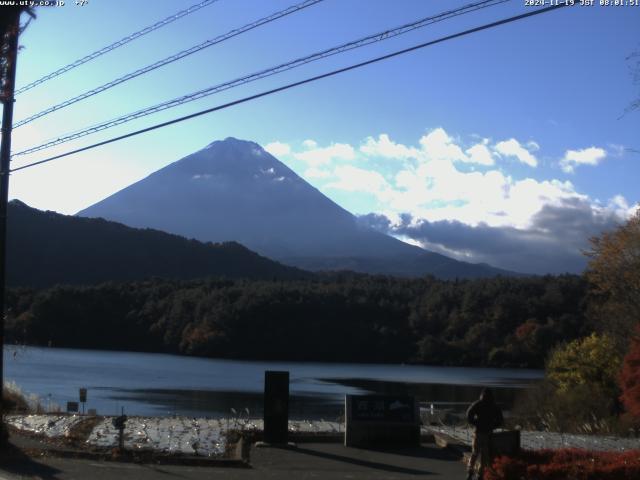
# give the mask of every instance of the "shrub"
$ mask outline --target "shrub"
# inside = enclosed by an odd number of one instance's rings
[[[618,416],[620,412],[618,377],[622,361],[611,338],[606,335],[595,334],[576,340],[554,350],[547,363],[545,381],[530,391],[528,397],[515,409],[528,425],[535,424],[534,428],[564,432],[591,433],[608,433],[618,430]]]
[[[559,432],[569,432],[583,434],[626,434],[629,430],[629,425],[615,414],[614,405],[611,398],[600,390],[594,389],[587,385],[579,385],[565,391],[560,391],[549,380],[545,380],[521,393],[517,399],[512,412],[510,423],[526,429]]]
[[[487,470],[484,475],[484,480],[519,480],[523,479],[552,480],[624,480],[640,478],[640,450],[621,452],[597,452],[575,449],[523,451],[517,457],[510,457],[502,456],[495,459],[491,469]]]

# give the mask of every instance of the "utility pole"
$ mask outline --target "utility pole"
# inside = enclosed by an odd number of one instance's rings
[[[1,32],[4,36],[0,41],[2,48],[1,54],[4,58],[4,68],[2,72],[0,98],[3,105],[3,114],[1,131],[2,135],[0,149],[0,393],[0,420],[4,425],[4,415],[5,411],[3,390],[4,384],[4,335],[6,308],[6,296],[7,224],[8,193],[9,185],[11,141],[16,70],[21,8],[5,8],[2,13],[8,15],[5,30]],[[2,424],[0,428],[5,428]]]

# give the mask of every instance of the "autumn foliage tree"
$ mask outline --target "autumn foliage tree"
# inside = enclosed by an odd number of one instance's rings
[[[588,386],[590,390],[598,390],[612,398],[616,396],[617,388],[617,379],[621,364],[621,358],[617,353],[614,343],[607,335],[599,335],[594,333],[587,337],[575,340],[562,347],[555,350],[550,357],[547,366],[547,376],[556,386],[561,391],[567,391],[578,385]]]
[[[621,352],[625,352],[636,324],[640,321],[640,208],[627,222],[614,230],[591,239],[591,250],[586,253],[590,258],[586,276],[591,285],[595,300],[595,312],[598,324],[617,341]]]
[[[557,349],[551,354],[546,367],[546,377],[554,388],[552,403],[555,407],[555,414],[560,417],[572,417],[572,421],[587,422],[596,419],[614,418],[619,412],[619,391],[618,380],[622,359],[613,340],[605,334],[601,335],[594,333],[587,337],[575,340]]]
[[[640,420],[640,324],[636,329],[637,334],[631,343],[630,349],[624,358],[622,371],[620,377],[620,386],[622,393],[620,399],[627,413],[635,419]]]

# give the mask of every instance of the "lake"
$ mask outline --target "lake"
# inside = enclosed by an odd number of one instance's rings
[[[120,413],[122,407],[128,415],[179,415],[205,417],[227,417],[231,415],[261,415],[265,370],[285,370],[290,372],[291,418],[335,418],[340,414],[345,394],[407,394],[417,396],[420,400],[437,405],[462,408],[475,399],[483,386],[495,387],[497,400],[509,409],[518,392],[542,378],[543,372],[538,370],[418,366],[410,365],[281,362],[246,361],[211,359],[159,354],[14,346],[5,346],[5,380],[14,382],[26,393],[37,395],[44,406],[55,404],[65,409],[67,401],[78,401],[78,388],[85,387],[88,391],[86,408],[92,408],[105,415]]]

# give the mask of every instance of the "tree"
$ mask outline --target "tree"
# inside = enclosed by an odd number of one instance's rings
[[[561,392],[566,392],[577,386],[587,386],[591,389],[603,393],[609,398],[617,398],[617,382],[622,360],[613,341],[609,336],[593,333],[588,337],[575,340],[555,350],[552,354],[547,365],[547,377],[556,387]]]
[[[12,54],[9,51],[9,37],[21,32],[27,25],[20,28],[20,32],[15,32],[14,23],[16,19],[16,15],[20,15],[25,12],[31,19],[36,17],[32,7],[15,5],[17,6],[6,6],[0,7],[2,15],[0,15],[0,97],[3,101],[8,98],[9,83],[6,75],[9,61]]]
[[[546,369],[546,377],[547,393],[542,402],[543,409],[548,411],[552,420],[550,428],[556,428],[560,431],[568,431],[584,429],[584,425],[591,425],[586,429],[601,428],[617,417],[620,412],[618,378],[622,359],[614,342],[610,337],[593,333],[588,337],[575,340],[555,350],[550,357]]]
[[[595,308],[597,323],[602,326],[602,329],[614,338],[621,352],[625,351],[634,328],[640,319],[640,208],[627,222],[612,231],[590,239],[592,249],[585,253],[591,258],[586,274],[596,301]]]
[[[620,387],[622,393],[620,399],[626,410],[630,415],[636,419],[640,420],[640,323],[636,328],[637,336],[632,340],[630,348],[623,361],[623,366],[620,378]]]

